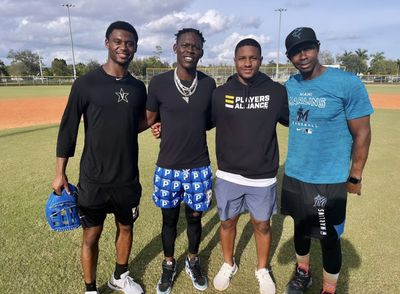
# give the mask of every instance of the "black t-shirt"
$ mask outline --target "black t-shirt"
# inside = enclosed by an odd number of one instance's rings
[[[275,176],[279,167],[279,151],[275,125],[279,122],[287,126],[288,122],[288,101],[285,87],[278,83],[273,81],[266,75],[259,73],[246,85],[241,84],[236,74],[225,84],[219,87],[214,91],[212,105],[213,120],[216,126],[216,151],[218,168],[224,171],[241,175],[248,178],[255,179],[271,178]]]
[[[198,71],[198,85],[196,91],[190,98],[189,104],[183,99],[181,94],[176,87],[174,81],[174,71],[169,71],[151,78],[148,90],[147,110],[159,113],[162,126],[162,133],[160,145],[160,150],[158,158],[157,165],[164,168],[179,169],[185,169],[205,166],[210,164],[206,138],[206,131],[210,124],[211,114],[211,99],[212,93],[216,86],[214,80],[203,73]],[[182,81],[185,86],[189,86],[189,84]]]
[[[146,89],[144,83],[136,79],[130,74],[120,80],[110,75],[109,77],[101,67],[79,78],[73,84],[66,108],[63,115],[59,131],[57,145],[57,157],[67,158],[74,156],[79,123],[83,114],[85,133],[85,139],[83,152],[80,164],[80,181],[107,186],[116,186],[129,185],[138,181],[138,147],[137,138],[139,121],[144,120],[146,100]]]

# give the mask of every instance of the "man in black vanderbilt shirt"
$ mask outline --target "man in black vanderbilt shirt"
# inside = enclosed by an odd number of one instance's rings
[[[99,250],[98,245],[107,213],[114,213],[116,221],[116,265],[115,270],[108,283],[110,288],[128,293],[143,293],[142,288],[129,276],[128,263],[133,237],[133,225],[138,216],[141,191],[138,169],[138,149],[137,134],[147,128],[145,117],[146,93],[145,85],[128,73],[128,67],[137,49],[138,35],[133,26],[126,22],[118,21],[111,24],[106,31],[105,45],[108,50],[108,60],[103,66],[77,79],[73,85],[61,123],[58,136],[57,147],[56,174],[52,187],[58,195],[63,188],[69,192],[66,170],[68,158],[74,156],[78,129],[83,114],[85,133],[84,148],[80,164],[78,207],[83,229],[83,238],[81,252],[81,257],[86,293],[97,293],[96,282],[96,272]]]

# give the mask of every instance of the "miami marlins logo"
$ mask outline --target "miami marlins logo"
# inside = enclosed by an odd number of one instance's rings
[[[123,92],[125,91],[121,88],[119,92],[115,92],[115,93],[118,97],[118,101],[117,101],[118,103],[122,101],[125,101],[127,104],[128,102],[127,96],[130,94],[125,92]]]
[[[300,107],[297,112],[297,120],[298,122],[303,121],[307,122],[308,120],[309,110],[303,111],[305,110],[301,107]]]
[[[302,30],[304,29],[302,28],[298,28],[294,30],[292,34],[293,37],[300,39]]]
[[[318,194],[315,198],[314,196],[314,207],[320,208],[324,208],[326,204],[327,200],[327,198]]]

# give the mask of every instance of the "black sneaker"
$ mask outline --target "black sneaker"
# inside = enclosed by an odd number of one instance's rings
[[[191,277],[193,285],[197,290],[202,291],[206,290],[208,286],[207,280],[206,276],[202,273],[200,266],[200,261],[198,256],[195,257],[189,260],[188,256],[185,261],[185,270],[187,274]]]
[[[174,279],[174,278],[176,274],[176,264],[175,260],[173,261],[168,261],[164,260],[162,263],[162,274],[159,281],[157,285],[157,294],[168,294],[171,292]]]
[[[303,294],[305,290],[307,290],[312,284],[311,270],[309,268],[309,271],[307,272],[300,268],[296,265],[296,270],[293,277],[292,278],[288,284],[285,291],[285,294]]]

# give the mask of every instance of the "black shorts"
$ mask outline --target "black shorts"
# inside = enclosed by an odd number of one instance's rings
[[[139,205],[142,189],[140,183],[138,182],[132,185],[117,187],[106,187],[95,184],[79,182],[78,187],[78,210],[81,222],[83,228],[98,226],[103,224],[106,217],[107,213],[114,213],[116,221],[124,225],[132,225],[139,216]]]
[[[344,230],[345,219],[346,215],[347,192],[345,183],[331,184],[314,184],[306,183],[288,176],[284,175],[282,188],[281,207],[281,213],[285,215],[290,215],[294,220],[296,228],[301,233],[309,237],[324,238],[335,240],[339,239]]]

